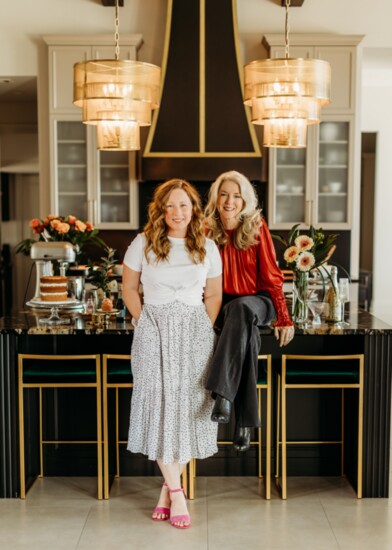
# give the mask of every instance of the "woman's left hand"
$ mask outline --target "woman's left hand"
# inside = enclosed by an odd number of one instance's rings
[[[280,327],[276,327],[274,328],[274,332],[275,338],[280,341],[279,342],[280,347],[282,347],[286,345],[293,339],[294,335],[294,326],[282,326]]]

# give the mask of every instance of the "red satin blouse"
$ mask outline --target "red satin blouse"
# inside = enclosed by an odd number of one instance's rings
[[[228,294],[242,296],[255,294],[262,289],[269,292],[277,314],[277,320],[274,326],[291,326],[293,323],[288,312],[286,302],[282,288],[284,279],[282,274],[276,263],[276,253],[269,230],[264,219],[260,229],[260,239],[258,244],[252,246],[245,250],[239,250],[234,247],[231,240],[232,230],[225,230],[231,239],[226,246],[220,247],[223,269],[223,292]]]

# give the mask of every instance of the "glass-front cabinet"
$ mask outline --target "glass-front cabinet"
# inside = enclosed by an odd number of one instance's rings
[[[126,151],[100,151],[96,150],[95,127],[90,127],[76,120],[54,120],[53,130],[55,147],[54,148],[53,179],[55,187],[51,209],[53,213],[65,216],[71,214],[83,220],[89,220],[99,228],[116,229],[138,228],[137,193],[137,182],[132,175],[135,163],[131,161],[131,155]]]
[[[98,195],[98,212],[99,224],[109,227],[113,224],[117,226],[120,224],[128,224],[130,219],[130,192],[129,169],[129,155],[125,150],[124,152],[100,151],[99,156]]]
[[[319,132],[318,171],[318,206],[317,219],[319,224],[333,224],[348,223],[348,203],[349,181],[349,123],[347,122],[321,122]]]
[[[305,221],[306,187],[307,183],[306,172],[306,149],[276,149],[276,174],[274,214],[275,224],[291,224]]]
[[[86,126],[80,122],[68,121],[62,121],[57,123],[56,128],[57,137],[56,158],[56,172],[55,176],[57,192],[57,205],[55,205],[53,213],[65,216],[71,214],[83,220],[88,219],[88,186],[87,163],[87,145]]]
[[[278,148],[269,150],[269,202],[268,221],[271,228],[288,229],[297,223],[328,228],[350,228],[350,161],[351,155],[350,140],[350,121],[346,119],[337,121],[325,121],[317,125],[308,127],[308,140],[306,149],[286,149]]]

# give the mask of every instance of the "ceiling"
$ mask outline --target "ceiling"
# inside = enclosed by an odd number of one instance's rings
[[[37,81],[36,77],[21,77],[11,76],[13,77],[0,76],[0,102],[32,102],[37,100]]]

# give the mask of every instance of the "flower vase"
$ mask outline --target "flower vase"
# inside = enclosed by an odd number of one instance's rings
[[[309,271],[295,271],[293,281],[292,315],[293,321],[297,323],[302,324],[306,323],[308,316],[308,291]]]

